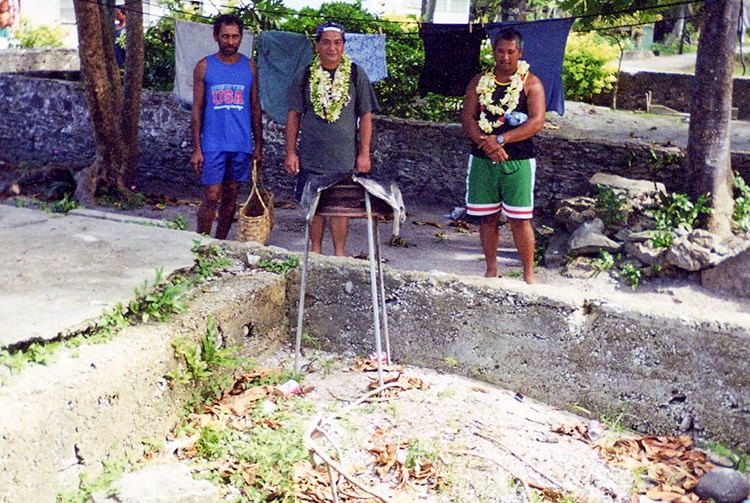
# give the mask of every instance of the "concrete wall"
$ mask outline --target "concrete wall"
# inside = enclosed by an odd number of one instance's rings
[[[623,414],[623,424],[645,434],[686,434],[749,451],[750,401],[746,364],[750,355],[750,322],[739,325],[719,319],[681,319],[665,313],[646,314],[599,301],[586,299],[580,292],[544,290],[536,287],[532,293],[519,283],[518,290],[504,289],[480,279],[391,270],[386,266],[386,290],[391,353],[395,361],[471,376],[560,407],[576,404],[608,418]],[[317,256],[309,271],[305,308],[305,328],[329,350],[367,353],[375,347],[367,265],[357,265],[355,259],[340,260]],[[289,317],[293,320],[297,312],[294,299],[298,297],[298,281],[289,281]],[[445,359],[455,359],[457,365],[448,365]],[[344,288],[347,281],[353,282],[354,288]]]
[[[53,165],[79,170],[92,162],[95,151],[82,85],[76,82],[35,78],[17,75],[0,75],[0,161],[19,164],[31,169]],[[584,194],[589,188],[588,180],[595,172],[605,172],[638,179],[651,179],[665,184],[670,191],[685,192],[684,156],[675,149],[629,142],[609,141],[601,138],[575,137],[563,129],[544,130],[535,138],[539,147],[536,198],[537,214],[551,213],[559,199]],[[378,116],[375,120],[375,136],[373,140],[373,168],[381,175],[398,182],[407,204],[436,205],[447,208],[463,204],[466,164],[470,146],[459,125],[404,120]],[[141,150],[138,184],[142,191],[183,196],[200,196],[200,181],[189,166],[191,150],[189,110],[184,109],[167,93],[144,92],[139,142]],[[283,127],[267,119],[264,128],[264,181],[280,200],[292,200],[292,181],[283,170],[284,143]],[[750,181],[750,154],[732,153],[732,168]],[[667,152],[676,159],[657,170],[653,170],[653,152]]]
[[[601,103],[607,106],[616,105],[616,108],[624,110],[646,110],[646,93],[651,91],[652,103],[665,106],[680,112],[689,113],[692,99],[694,76],[687,74],[644,72],[631,73],[621,72],[618,78],[616,97],[611,93],[601,97]],[[742,78],[736,77],[733,81],[732,106],[738,109],[737,118],[741,120],[750,120],[750,77]]]

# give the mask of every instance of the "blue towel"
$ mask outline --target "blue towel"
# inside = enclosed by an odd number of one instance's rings
[[[506,27],[513,26],[522,34],[524,41],[524,48],[522,58],[530,64],[530,71],[540,78],[545,88],[547,111],[556,111],[561,117],[564,113],[564,91],[562,83],[562,68],[567,38],[574,19],[550,19],[528,22],[507,22],[487,24],[486,29],[491,41],[498,31]]]
[[[260,33],[258,45],[258,60],[259,88],[261,107],[275,122],[285,126],[288,109],[287,100],[288,91],[294,77],[312,62],[312,46],[310,40],[305,35],[296,33],[276,31],[264,31]]]
[[[371,84],[384,79],[388,76],[386,65],[386,40],[384,35],[376,35],[353,33],[346,33],[345,52],[351,59],[365,71]]]

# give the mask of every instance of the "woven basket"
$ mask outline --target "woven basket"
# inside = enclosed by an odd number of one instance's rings
[[[255,162],[253,162],[252,173],[252,178],[253,184],[250,193],[246,202],[239,207],[239,218],[237,236],[237,241],[253,241],[265,245],[267,242],[274,223],[273,206],[273,194],[265,188]]]

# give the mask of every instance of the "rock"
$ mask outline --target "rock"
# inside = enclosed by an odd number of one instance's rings
[[[601,273],[601,271],[594,268],[591,264],[591,259],[584,257],[576,257],[564,266],[560,272],[562,276],[570,278],[585,279],[589,279],[594,277]]]
[[[602,173],[596,173],[590,178],[589,183],[595,186],[601,185],[624,191],[627,198],[631,200],[631,203],[634,208],[641,208],[653,205],[653,196],[660,192],[666,193],[666,188],[663,183],[646,180],[629,179],[617,175]]]
[[[595,206],[596,200],[590,197],[580,196],[561,200],[555,214],[555,218],[558,223],[568,231],[572,232],[585,222],[596,218],[596,213]]]
[[[740,297],[750,297],[750,290],[747,286],[750,282],[750,250],[746,249],[738,254],[721,262],[717,265],[711,268],[705,269],[701,274],[701,282],[702,286],[712,291],[721,292]],[[746,235],[744,239],[750,242],[750,238]]]
[[[115,483],[115,493],[109,496],[101,493],[92,495],[91,503],[212,503],[218,500],[218,488],[206,480],[201,481],[193,479],[189,468],[185,465],[178,463],[148,466],[139,471],[128,473]]]
[[[702,229],[696,229],[684,235],[676,237],[665,258],[667,263],[688,271],[696,271],[717,265],[733,254],[734,245],[730,247],[723,243],[720,237]]]
[[[609,238],[603,233],[605,226],[601,219],[595,218],[596,219],[583,223],[572,235],[568,244],[570,252],[575,255],[583,255],[598,254],[600,250],[605,250],[611,252],[616,252],[620,250],[621,244],[614,241]]]
[[[642,242],[626,242],[624,246],[625,252],[647,265],[662,265],[667,251],[665,248],[654,248],[649,240]]]
[[[705,500],[713,499],[715,503],[740,503],[747,499],[750,492],[750,484],[745,476],[740,472],[733,469],[725,468],[717,468],[702,476],[695,488],[695,493],[701,498]]]
[[[563,266],[567,250],[567,244],[569,237],[568,233],[560,232],[556,232],[550,236],[546,244],[544,258],[544,265],[549,268],[558,268]]]

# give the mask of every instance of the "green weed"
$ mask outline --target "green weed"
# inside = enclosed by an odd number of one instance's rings
[[[600,184],[597,186],[599,191],[596,197],[595,206],[597,214],[602,220],[607,227],[626,223],[627,219],[627,214],[623,211],[626,202],[626,198],[622,191],[606,186]]]
[[[631,262],[625,262],[620,265],[619,275],[624,279],[626,283],[630,285],[632,290],[636,290],[643,276],[643,269],[638,267]]]
[[[662,248],[667,249],[673,244],[674,236],[671,231],[667,230],[653,230],[648,232],[651,236],[650,241],[653,247],[656,249]]]
[[[657,230],[673,231],[679,229],[688,232],[693,230],[700,216],[704,214],[710,214],[713,209],[709,206],[711,197],[707,194],[700,195],[694,204],[686,194],[674,193],[669,194],[662,192],[657,195],[658,207],[652,211],[653,216],[656,222],[656,226]]]
[[[598,257],[592,260],[590,264],[592,268],[598,272],[609,271],[614,267],[615,263],[615,257],[611,253],[604,249],[600,249]]]
[[[277,259],[259,261],[258,267],[267,271],[282,275],[284,275],[289,271],[299,266],[299,257],[295,255],[289,257],[282,261]]]
[[[735,193],[735,198],[733,214],[733,224],[738,230],[746,232],[750,231],[750,188],[738,173],[735,173],[733,185]]]

